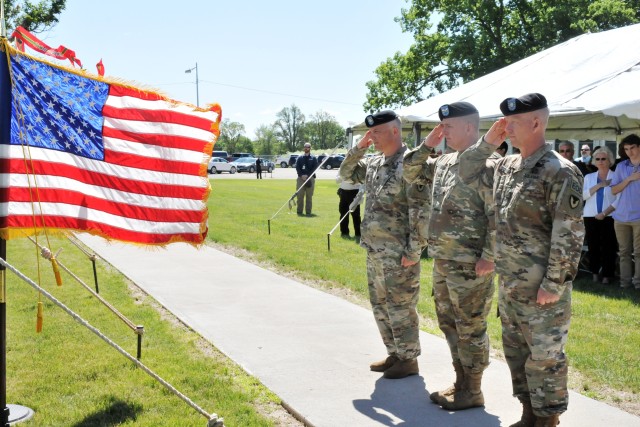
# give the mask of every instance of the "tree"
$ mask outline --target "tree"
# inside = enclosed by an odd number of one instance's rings
[[[236,151],[234,152],[254,153],[254,145],[250,138],[247,137],[243,135],[241,135],[238,140],[238,142],[236,145]]]
[[[332,149],[340,142],[346,142],[346,137],[345,130],[332,115],[323,111],[318,111],[316,114],[312,115],[310,121],[307,122],[305,128],[305,134],[307,141],[311,143],[314,148],[323,149]]]
[[[412,33],[415,41],[405,54],[399,52],[381,64],[375,71],[378,80],[367,82],[368,93],[364,108],[371,112],[386,107],[394,108],[414,103],[496,70],[530,55],[588,31],[594,32],[608,30],[640,21],[640,0],[494,0],[412,0],[410,9],[403,9],[400,18],[396,18],[404,32]],[[437,25],[431,24],[439,18]]]
[[[35,33],[44,31],[50,29],[58,23],[58,17],[65,8],[66,4],[66,0],[43,0],[39,1],[19,0],[5,0],[5,15],[8,35],[9,37],[16,27],[21,26],[27,30]]]
[[[280,145],[277,139],[276,133],[273,125],[260,125],[256,130],[256,140],[254,144],[256,154],[264,155],[268,155],[284,153],[285,151],[279,152]]]
[[[220,125],[220,136],[216,144],[216,148],[219,150],[225,150],[230,154],[234,152],[238,152],[241,139],[244,135],[245,129],[244,125],[238,122],[234,122],[227,119],[223,119]]]
[[[295,104],[292,104],[291,107],[286,107],[276,114],[277,119],[274,125],[277,137],[284,143],[288,151],[295,151],[301,148],[303,144],[303,131],[305,123],[305,116]]]

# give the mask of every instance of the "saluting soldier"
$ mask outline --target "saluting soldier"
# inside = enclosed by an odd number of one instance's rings
[[[368,287],[373,313],[388,354],[386,358],[369,366],[372,371],[382,372],[385,378],[396,379],[419,373],[417,358],[421,351],[419,339],[419,319],[416,307],[419,297],[420,256],[426,242],[426,217],[423,208],[429,190],[423,186],[410,186],[403,179],[403,157],[406,147],[402,142],[401,123],[395,112],[386,110],[366,117],[365,124],[369,129],[357,145],[350,150],[340,168],[340,176],[348,182],[365,184],[366,200],[361,229],[360,245],[367,250],[367,265]],[[364,159],[365,152],[372,145],[381,153],[369,159]]]
[[[431,400],[448,410],[460,410],[484,405],[481,383],[483,372],[489,364],[490,343],[487,333],[487,320],[494,293],[493,279],[494,261],[494,215],[492,189],[477,182],[465,183],[459,179],[459,155],[479,139],[479,114],[475,106],[467,102],[456,102],[439,107],[439,117],[441,121],[417,148],[404,154],[404,177],[408,182],[416,183],[433,181],[433,194],[429,218],[428,235],[429,255],[434,258],[433,277],[434,296],[439,327],[444,333],[451,352],[456,380],[451,388],[431,393]],[[436,158],[429,157],[444,138],[453,151]],[[490,158],[495,160],[501,157],[496,153]],[[483,165],[487,159],[480,159]]]
[[[477,180],[479,175],[486,174],[493,188],[495,202],[496,240],[496,271],[500,278],[499,293],[499,306],[505,357],[511,372],[513,393],[523,404],[523,416],[511,427],[550,427],[559,424],[559,416],[567,410],[568,400],[567,378],[568,364],[564,351],[570,322],[572,281],[576,275],[584,236],[582,217],[582,177],[576,166],[556,153],[544,140],[549,111],[545,97],[537,93],[506,99],[499,105],[504,117],[497,121],[479,142],[461,156],[461,175],[464,180]],[[494,161],[489,169],[477,167],[479,160],[486,159],[506,137],[521,153]]]

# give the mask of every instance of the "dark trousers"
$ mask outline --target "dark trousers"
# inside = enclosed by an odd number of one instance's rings
[[[604,277],[614,278],[616,258],[618,250],[618,245],[614,228],[614,220],[610,217],[606,217],[602,220],[598,220],[593,217],[584,217],[585,227],[590,269],[593,274],[600,274]]]
[[[262,179],[262,168],[260,167],[259,166],[256,170],[256,178],[258,179]]]
[[[340,218],[344,217],[340,223],[341,234],[345,235],[349,235],[349,217],[345,216],[349,210],[349,206],[356,196],[359,190],[349,190],[339,189],[338,193],[340,198],[339,207]],[[360,206],[358,205],[351,214],[355,235],[356,236],[360,236],[360,227],[361,221],[360,210]]]

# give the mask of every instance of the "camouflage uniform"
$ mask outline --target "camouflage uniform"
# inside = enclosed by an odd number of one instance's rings
[[[511,372],[514,395],[524,402],[529,398],[535,415],[545,417],[565,412],[568,404],[567,377],[567,359],[564,352],[571,315],[571,299],[572,281],[576,274],[584,236],[584,228],[582,220],[582,177],[575,165],[559,156],[547,144],[525,159],[518,155],[508,156],[493,163],[490,168],[482,170],[474,166],[480,160],[488,157],[495,148],[482,140],[466,151],[461,159],[461,176],[465,182],[476,180],[483,175],[493,187],[496,209],[496,273],[500,275],[499,304],[505,356]],[[539,288],[561,297],[558,302],[542,305],[536,303]]]
[[[426,243],[426,222],[425,211],[421,209],[429,193],[423,186],[409,186],[402,178],[404,146],[395,155],[388,157],[381,155],[363,161],[365,150],[356,146],[350,150],[340,168],[341,178],[352,183],[364,183],[366,194],[364,214],[361,226],[361,246],[367,250],[367,267],[369,294],[374,316],[389,355],[393,355],[402,360],[412,359],[420,355],[419,332],[419,320],[416,308],[419,296],[420,255]],[[410,260],[419,262],[409,267],[401,267],[401,260],[403,256]]]
[[[493,262],[494,230],[494,214],[491,188],[475,183],[465,184],[459,178],[459,152],[449,153],[434,159],[428,156],[433,151],[424,144],[404,155],[404,178],[410,182],[425,183],[434,182],[428,231],[428,245],[429,255],[434,258],[433,281],[434,296],[439,325],[447,340],[454,363],[473,373],[480,373],[488,366],[490,348],[486,321],[491,305],[494,291],[493,274],[478,276],[475,272],[476,262],[481,258]]]

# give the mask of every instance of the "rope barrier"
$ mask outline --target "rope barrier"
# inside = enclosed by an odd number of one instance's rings
[[[348,215],[354,211],[356,207],[360,205],[364,196],[365,192],[364,188],[360,188],[353,201],[349,204],[349,209],[346,213],[331,230],[327,233],[327,243],[328,251],[330,251],[330,238],[332,234],[340,224]]]
[[[73,244],[82,252],[88,257],[92,264],[94,279],[96,293],[99,293],[98,277],[97,274],[96,261],[98,257],[96,253],[91,253],[87,250],[79,243],[74,240],[78,238],[71,234],[67,236],[69,241]]]
[[[95,260],[98,256],[94,253],[91,253],[87,250],[79,243],[75,240],[75,236],[72,237],[72,235],[68,235],[67,237],[70,242],[74,245],[82,252],[91,260]]]
[[[224,427],[224,420],[214,413],[210,414],[203,409],[169,383],[127,352],[117,344],[61,302],[25,275],[12,265],[2,258],[0,258],[0,263],[6,268],[12,271],[17,276],[43,295],[53,303],[64,311],[80,324],[88,329],[113,348],[128,359],[154,379],[162,384],[167,389],[186,403],[193,409],[208,419],[207,427]]]
[[[82,286],[102,303],[110,310],[119,318],[133,331],[139,335],[138,326],[121,313],[112,305],[101,296],[94,291],[80,278],[76,275],[69,269],[60,261],[58,261],[58,265]],[[51,253],[48,248],[44,247],[37,242],[29,236],[27,236],[30,240],[40,248],[42,252],[41,254],[45,259],[49,259],[48,257]]]
[[[295,198],[302,188],[304,188],[308,181],[312,179],[314,173],[311,173],[305,181],[287,201],[278,209],[268,221],[268,231],[270,235],[271,228],[270,225],[272,220],[277,216],[284,207],[288,205],[290,211],[296,203]],[[338,148],[345,144],[343,142],[339,142],[334,148],[329,155],[327,155],[323,161],[318,165],[317,169],[321,169],[324,164],[334,155]]]

